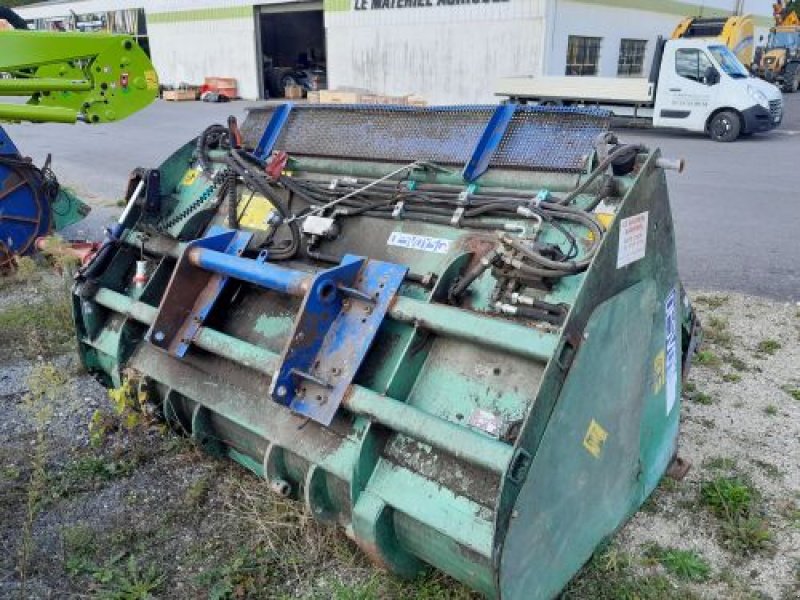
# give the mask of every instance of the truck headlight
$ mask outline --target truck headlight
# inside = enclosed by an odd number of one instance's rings
[[[747,91],[751,98],[758,104],[765,108],[769,108],[769,103],[768,99],[764,93],[753,86],[747,85]]]

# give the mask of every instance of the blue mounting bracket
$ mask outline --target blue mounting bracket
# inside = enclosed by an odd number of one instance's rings
[[[160,304],[158,314],[146,337],[151,344],[178,358],[184,357],[197,333],[204,323],[230,278],[228,275],[210,271],[194,265],[190,258],[192,250],[201,249],[238,257],[244,252],[253,234],[248,232],[228,230],[220,227],[210,227],[207,236],[188,243],[176,266]]]
[[[251,233],[212,227],[206,236],[187,244],[173,274],[146,339],[153,345],[178,358],[184,357],[230,279],[242,281],[281,293],[304,298],[271,383],[269,393],[273,400],[326,426],[330,424],[365,357],[408,270],[405,266],[348,255],[335,267],[315,273],[291,269],[267,262],[267,252],[262,252],[256,260],[241,256],[252,237]]]
[[[494,154],[501,142],[515,113],[517,104],[502,104],[497,107],[478,142],[469,161],[462,171],[462,176],[464,180],[471,183],[480,177],[488,168]]]
[[[262,161],[266,161],[272,152],[276,143],[288,120],[293,107],[293,103],[285,103],[276,107],[268,124],[264,131],[260,140],[253,154],[258,159]]]
[[[311,283],[295,322],[294,328],[281,357],[281,364],[272,381],[270,392],[275,401],[326,426],[330,424],[366,355],[407,272],[407,267],[385,262],[347,255],[339,266],[320,272]]]

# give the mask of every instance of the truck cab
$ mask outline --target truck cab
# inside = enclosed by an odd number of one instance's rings
[[[741,135],[767,131],[781,124],[783,113],[783,102],[780,90],[774,85],[753,77],[732,52],[721,43],[685,39],[665,42],[657,78],[653,122],[655,126],[679,128],[695,131],[704,131],[717,141],[733,141]]]

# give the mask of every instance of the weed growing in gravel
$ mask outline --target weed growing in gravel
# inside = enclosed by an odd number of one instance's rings
[[[728,364],[737,371],[743,372],[749,370],[748,364],[743,360],[732,353],[726,353],[721,359]]]
[[[782,348],[781,343],[775,340],[771,339],[766,339],[758,343],[757,347],[757,351],[763,354],[774,355],[778,350]]]
[[[694,600],[699,598],[687,588],[675,586],[666,577],[659,575],[639,575],[635,573],[632,559],[613,545],[607,548],[598,550],[587,565],[570,583],[560,596],[561,600],[582,600],[590,598],[594,600],[663,600],[667,599]]]
[[[764,413],[768,415],[769,416],[777,416],[779,411],[777,406],[770,404],[771,405],[767,405],[764,409]]]
[[[709,342],[725,348],[730,348],[734,341],[732,333],[728,330],[728,321],[723,318],[715,316],[710,316],[703,327],[704,339]]]
[[[741,377],[739,374],[735,373],[727,373],[722,376],[723,381],[727,383],[737,383],[741,381]]]
[[[794,386],[788,385],[784,385],[781,389],[795,400],[800,402],[800,388]]]
[[[703,392],[699,392],[691,396],[691,399],[695,402],[702,405],[711,405],[715,403],[714,397],[709,394]]]
[[[708,580],[711,570],[707,561],[694,551],[665,548],[657,544],[652,544],[645,550],[645,556],[661,565],[670,573],[682,580],[699,582]]]
[[[729,301],[729,297],[722,295],[723,296],[715,295],[703,295],[695,297],[695,303],[706,305],[710,309],[718,309]]]
[[[696,364],[711,367],[716,367],[721,363],[721,359],[715,354],[709,350],[704,350],[697,353],[694,360],[695,360]]]
[[[48,449],[47,436],[47,428],[53,414],[53,402],[61,394],[66,383],[63,373],[50,363],[35,366],[27,380],[29,392],[25,398],[25,405],[35,424],[35,439],[31,461],[31,472],[28,484],[25,517],[23,522],[18,564],[22,592],[21,596],[25,597],[26,582],[33,549],[33,523],[41,508],[47,494],[48,482],[46,467]]]
[[[772,537],[766,520],[758,514],[757,505],[759,496],[755,489],[744,479],[736,476],[719,475],[702,483],[700,491],[701,501],[721,521],[720,528],[724,543],[732,550],[746,554],[767,549],[770,545]]]
[[[0,312],[0,359],[17,355],[25,358],[48,357],[59,355],[67,349],[74,339],[74,330],[69,299],[63,290],[42,291],[35,301],[14,305]]]

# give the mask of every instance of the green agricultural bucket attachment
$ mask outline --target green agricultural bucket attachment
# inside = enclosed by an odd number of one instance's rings
[[[608,115],[594,110],[506,106],[465,107],[293,106],[288,104],[252,111],[240,131],[235,121],[210,127],[157,169],[134,173],[123,219],[75,284],[74,308],[83,363],[110,387],[133,381],[168,422],[213,454],[227,455],[264,479],[273,491],[303,503],[315,518],[342,527],[373,561],[406,578],[434,566],[491,598],[534,599],[555,597],[599,545],[642,505],[676,455],[682,378],[698,327],[678,280],[674,234],[664,170],[678,165],[642,147],[621,144],[607,131]]]

